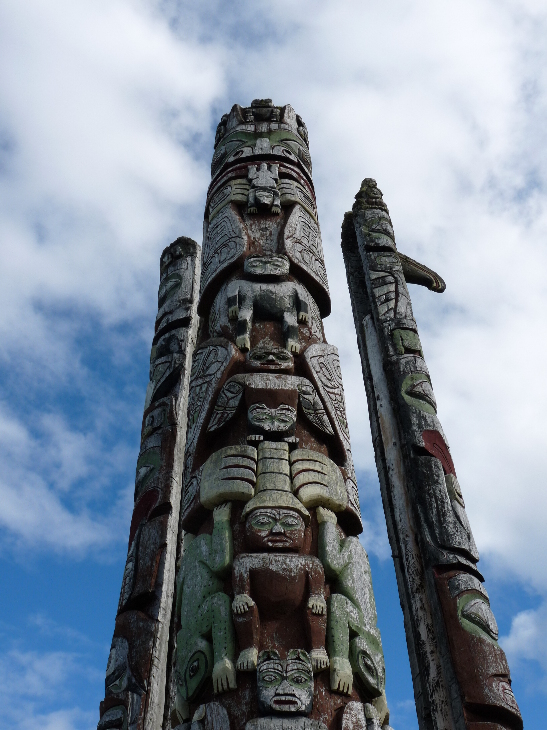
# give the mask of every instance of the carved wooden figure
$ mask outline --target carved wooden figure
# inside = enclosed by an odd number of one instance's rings
[[[199,297],[188,300],[180,292],[191,282],[197,292],[196,263],[185,265],[180,241],[163,254],[157,325],[136,481],[134,515],[100,727],[139,730],[340,730],[375,710],[377,725],[389,727],[383,690],[384,672],[367,559],[354,546],[362,527],[337,348],[325,342],[322,318],[330,314],[330,296],[323,256],[306,126],[290,105],[280,107],[261,98],[248,107],[234,106],[218,125],[206,204]],[[334,517],[339,553],[343,554],[342,568],[328,549],[319,554],[323,525],[317,520],[322,508]],[[352,595],[348,585],[356,574],[366,582],[366,597]],[[331,681],[329,666],[341,674],[343,681]],[[418,383],[409,385],[409,397],[416,397]],[[466,613],[481,611],[474,603]]]
[[[437,413],[436,402],[413,314],[407,283],[417,283],[439,293],[446,287],[442,279],[433,271],[398,252],[388,209],[374,179],[364,179],[351,213],[346,214],[342,232],[342,244],[369,407],[370,422],[388,530],[404,615],[420,730],[520,730],[523,722],[513,693],[507,660],[497,641],[498,630],[478,566],[479,555],[472,534],[454,464]]]

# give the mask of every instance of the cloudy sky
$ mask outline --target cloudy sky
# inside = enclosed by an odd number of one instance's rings
[[[0,369],[0,556],[3,588],[0,600],[0,727],[21,730],[91,730],[96,725],[125,554],[149,352],[156,309],[159,252],[180,234],[199,240],[215,128],[221,114],[258,96],[293,105],[307,123],[334,312],[325,323],[328,339],[340,349],[369,550],[386,652],[389,699],[394,729],[417,729],[403,629],[372,455],[367,412],[339,242],[342,217],[364,177],[375,177],[390,209],[400,250],[437,270],[448,283],[443,296],[410,287],[443,424],[454,456],[526,726],[541,726],[547,688],[547,471],[545,341],[547,302],[547,8],[541,0],[388,0],[295,0],[222,2],[213,0],[5,0],[0,5]]]

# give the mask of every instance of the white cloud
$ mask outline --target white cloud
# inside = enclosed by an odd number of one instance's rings
[[[90,548],[105,550],[118,541],[129,520],[131,508],[132,485],[108,499],[106,515],[93,511],[93,502],[99,500],[119,472],[126,469],[128,455],[123,447],[111,447],[108,451],[97,426],[90,435],[69,428],[58,416],[47,414],[38,415],[34,433],[11,414],[0,408],[0,523],[17,545],[32,545],[72,551],[74,555]]]
[[[97,680],[93,672],[89,673],[81,664],[81,658],[74,654],[65,652],[25,652],[14,650],[0,656],[0,721],[4,727],[9,727],[15,730],[72,730],[96,727],[96,716],[92,713],[84,712],[76,707],[51,711],[44,710],[44,705],[53,700],[58,705],[62,704],[68,694],[68,686],[73,678],[77,678],[81,681]]]
[[[538,609],[532,609],[520,612],[513,618],[509,634],[500,638],[500,642],[507,654],[514,676],[516,672],[524,672],[528,669],[528,675],[527,679],[530,683],[530,690],[540,689],[547,693],[547,631],[547,603],[543,603]],[[543,677],[538,680],[525,664],[531,662],[539,664],[543,671]]]

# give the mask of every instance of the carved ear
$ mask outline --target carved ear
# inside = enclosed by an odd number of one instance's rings
[[[441,293],[445,291],[446,285],[443,279],[434,271],[422,264],[405,255],[398,252],[406,282],[420,285],[425,287],[434,292]]]
[[[230,421],[235,414],[240,403],[244,389],[244,384],[233,378],[228,380],[222,388],[218,396],[207,430],[209,432],[216,430],[220,428]]]

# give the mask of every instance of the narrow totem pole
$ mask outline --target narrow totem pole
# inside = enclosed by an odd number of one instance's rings
[[[512,690],[507,658],[498,643],[498,629],[477,564],[479,559],[449,448],[437,415],[436,403],[422,349],[406,283],[418,283],[442,293],[445,283],[434,272],[397,252],[390,215],[374,179],[364,179],[351,213],[346,214],[342,231],[342,245],[369,407],[370,421],[384,508],[402,605],[418,715],[421,730],[522,730],[522,719]]]
[[[175,582],[175,569],[178,541],[184,447],[185,443],[187,399],[191,360],[197,333],[196,305],[199,289],[200,249],[192,239],[180,238],[163,251],[160,262],[161,279],[158,295],[158,310],[150,362],[150,382],[146,394],[141,437],[141,446],[136,468],[135,505],[130,527],[128,551],[105,682],[105,698],[101,704],[100,730],[111,728],[155,730],[162,727],[167,664],[167,657]]]
[[[384,662],[367,555],[357,537],[362,528],[337,349],[325,342],[322,319],[330,313],[330,299],[320,237],[305,124],[289,105],[277,108],[270,100],[255,100],[248,109],[235,105],[218,126],[205,217],[199,300],[194,295],[198,272],[195,243],[181,238],[163,253],[157,330],[152,351],[151,384],[146,402],[127,564],[109,662],[99,730],[168,730],[388,730]],[[199,331],[195,336],[195,305],[199,314]]]

